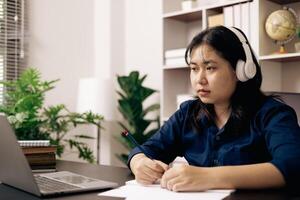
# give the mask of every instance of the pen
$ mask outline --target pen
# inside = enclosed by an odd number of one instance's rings
[[[138,142],[137,142],[129,131],[126,130],[121,133],[122,135],[123,136],[130,140],[137,148],[149,158],[151,159],[151,158],[148,154],[147,156],[146,150],[139,145]]]

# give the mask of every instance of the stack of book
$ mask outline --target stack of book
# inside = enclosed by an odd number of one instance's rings
[[[19,141],[19,143],[28,162],[32,170],[36,172],[47,172],[56,171],[56,158],[55,154],[56,150],[56,146],[51,146],[49,143],[40,141]]]
[[[185,53],[186,49],[185,48],[182,48],[178,49],[174,49],[166,50],[165,53],[165,63],[166,67],[182,67],[186,66],[185,57]]]

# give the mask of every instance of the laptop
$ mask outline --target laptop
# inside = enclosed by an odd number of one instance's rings
[[[17,141],[15,134],[6,117],[0,114],[0,182],[33,194],[39,196],[45,196],[56,195],[79,192],[87,191],[117,187],[119,185],[114,182],[105,181],[92,178],[66,171],[49,173],[33,174],[29,165]]]

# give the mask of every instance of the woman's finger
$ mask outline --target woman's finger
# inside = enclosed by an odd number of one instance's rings
[[[171,168],[165,172],[161,179],[161,187],[166,188],[167,186],[167,182],[172,179],[178,176],[179,175],[174,168]]]
[[[159,168],[160,166],[162,170],[163,169],[165,171],[167,171],[169,167],[169,166],[161,161],[157,160],[154,160],[154,162],[156,162],[159,166]]]

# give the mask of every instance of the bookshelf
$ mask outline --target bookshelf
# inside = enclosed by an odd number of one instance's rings
[[[285,5],[286,4],[300,2],[297,0],[268,0],[274,2],[278,4]]]
[[[259,1],[258,5],[259,13],[259,21],[258,25],[259,33],[259,60],[262,68],[264,81],[263,82],[262,89],[265,91],[274,91],[282,94],[289,93],[300,94],[300,69],[298,66],[300,63],[300,53],[295,51],[294,43],[299,42],[299,38],[296,37],[290,42],[285,45],[288,53],[284,54],[274,54],[275,51],[279,49],[279,46],[274,43],[267,35],[265,31],[264,23],[268,15],[274,11],[280,9],[284,6],[290,7],[296,11],[298,14],[300,10],[300,1],[272,0],[267,1]]]
[[[239,24],[239,28],[245,32],[254,50],[261,65],[263,76],[262,90],[266,92],[275,92],[284,95],[300,95],[300,61],[300,52],[295,52],[294,43],[300,40],[296,37],[287,44],[286,48],[289,53],[285,54],[272,54],[280,48],[267,35],[265,31],[265,21],[268,15],[274,11],[286,6],[293,8],[298,13],[300,13],[300,0],[208,0],[206,6],[202,1],[198,0],[198,6],[189,10],[181,10],[181,0],[163,0],[163,12],[162,16],[163,26],[163,53],[174,50],[186,47],[193,37],[196,34],[209,26],[209,17],[222,14],[225,25],[232,26],[237,26],[233,23]],[[177,65],[167,65],[165,58],[162,64],[162,76],[161,111],[161,116],[162,122],[167,120],[177,109],[177,96],[184,94],[193,94],[190,84],[189,77],[189,69],[185,64]],[[232,16],[227,13],[236,13],[236,9],[240,9],[240,16]]]
[[[280,54],[268,55],[264,56],[260,56],[259,59],[261,61],[266,61],[283,62],[289,62],[300,61],[300,53],[298,52],[294,53]]]

